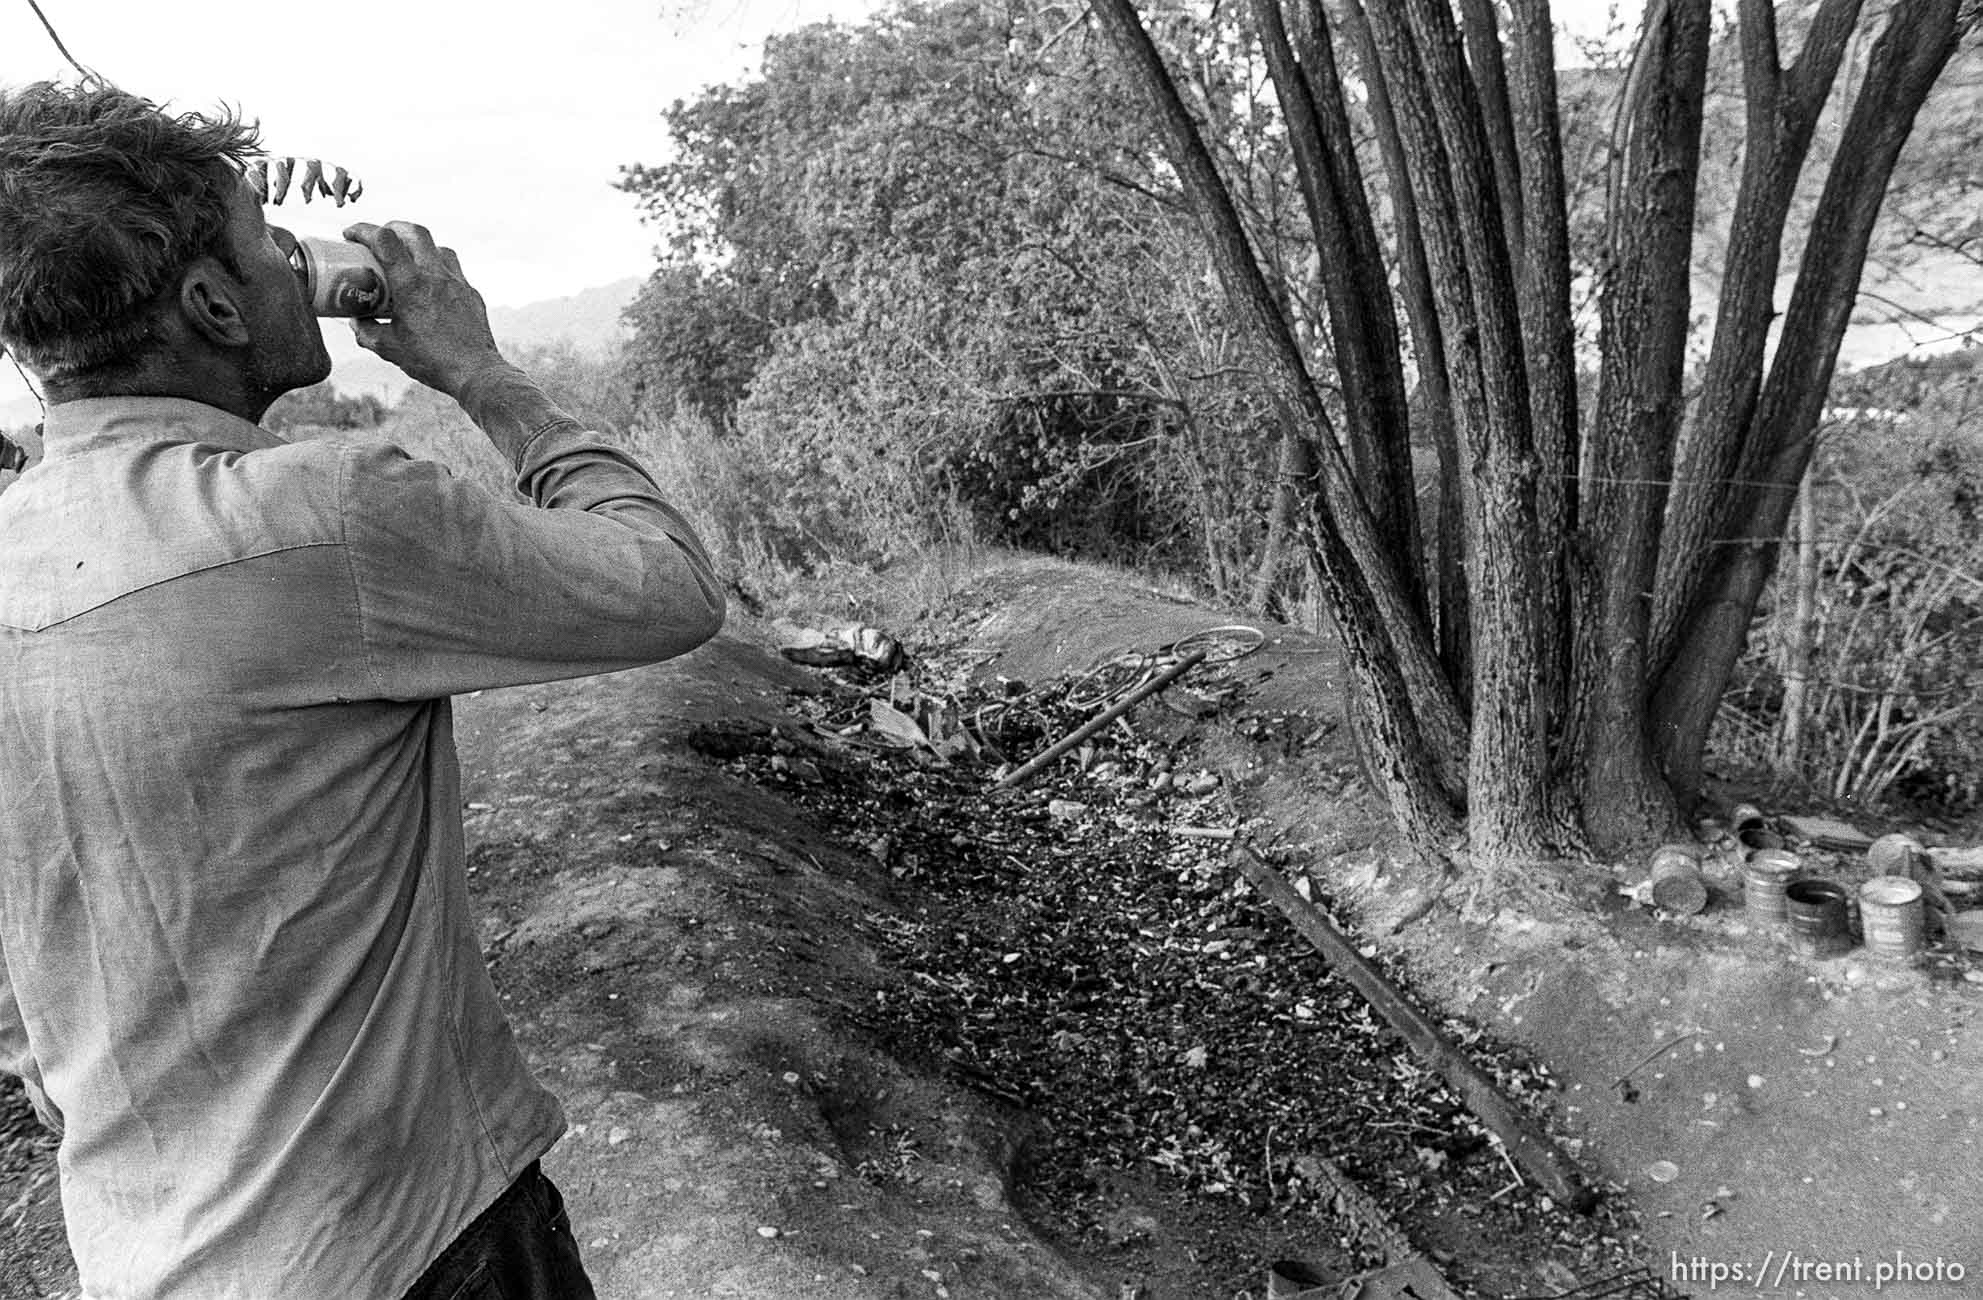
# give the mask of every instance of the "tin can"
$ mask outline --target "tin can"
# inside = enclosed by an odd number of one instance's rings
[[[1793,854],[1783,849],[1766,849],[1753,854],[1746,865],[1744,886],[1745,910],[1750,920],[1767,926],[1780,927],[1788,924],[1786,889],[1801,867],[1800,860]]]
[[[1652,855],[1650,867],[1650,895],[1655,905],[1664,911],[1678,915],[1694,915],[1704,910],[1709,900],[1708,890],[1700,870],[1698,855],[1690,845],[1664,845]]]
[[[366,248],[354,242],[302,236],[290,258],[315,315],[322,317],[382,317],[390,314],[390,288],[383,269]]]
[[[1828,880],[1807,879],[1793,882],[1785,887],[1786,914],[1793,948],[1804,955],[1821,958],[1837,956],[1849,949],[1852,943],[1847,919],[1847,892],[1843,886]]]
[[[1878,957],[1909,960],[1923,949],[1925,920],[1924,891],[1918,882],[1899,876],[1878,876],[1860,886],[1861,915],[1866,947]]]

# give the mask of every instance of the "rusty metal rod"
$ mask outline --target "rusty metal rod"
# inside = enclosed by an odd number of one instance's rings
[[[1144,699],[1163,689],[1206,657],[1209,647],[1195,650],[1130,692],[1095,717],[997,781],[994,788],[1001,789],[1012,788],[1029,781],[1062,755],[1097,733]]]
[[[1326,959],[1449,1084],[1478,1119],[1501,1141],[1504,1151],[1556,1201],[1579,1213],[1588,1213],[1596,1204],[1596,1194],[1570,1159],[1541,1128],[1502,1093],[1491,1077],[1452,1043],[1373,963],[1365,959],[1319,908],[1307,901],[1248,845],[1235,849],[1240,869]]]

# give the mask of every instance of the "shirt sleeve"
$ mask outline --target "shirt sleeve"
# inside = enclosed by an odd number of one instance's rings
[[[642,466],[584,429],[554,405],[519,370],[506,369],[464,391],[462,405],[500,448],[511,448],[520,490],[534,505],[499,500],[433,462],[417,460],[390,446],[350,447],[342,455],[339,507],[353,574],[365,657],[376,698],[408,700],[620,670],[683,654],[716,634],[724,618],[724,597],[701,541]]]

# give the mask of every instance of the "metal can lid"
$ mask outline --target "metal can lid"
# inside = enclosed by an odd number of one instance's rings
[[[1879,876],[1865,882],[1860,886],[1859,893],[1862,901],[1885,906],[1903,906],[1921,899],[1923,895],[1922,887],[1918,882],[1903,876]]]

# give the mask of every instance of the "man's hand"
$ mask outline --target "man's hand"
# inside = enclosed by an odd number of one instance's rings
[[[385,270],[391,293],[391,320],[353,319],[353,331],[359,345],[394,364],[412,378],[454,398],[470,379],[487,368],[506,364],[494,341],[483,298],[464,276],[454,250],[437,246],[426,228],[408,222],[392,222],[383,227],[363,222],[345,228],[344,237],[367,247]]]

